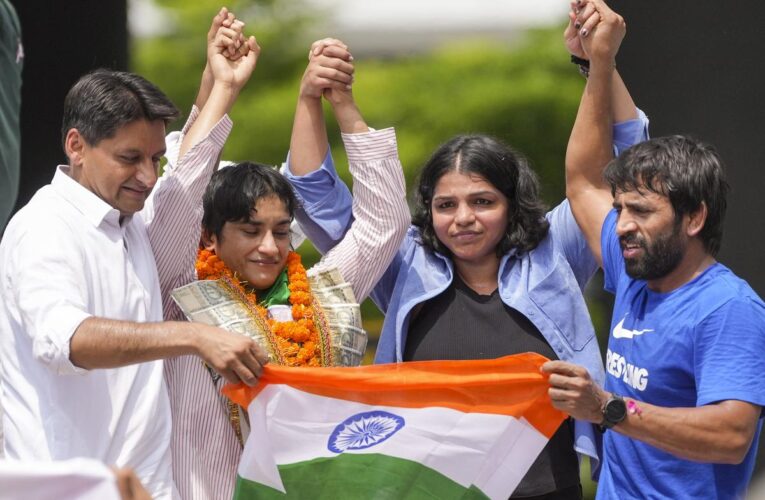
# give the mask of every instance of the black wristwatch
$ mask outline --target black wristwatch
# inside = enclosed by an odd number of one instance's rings
[[[603,415],[603,419],[600,425],[601,432],[611,428],[625,419],[627,412],[627,408],[624,399],[620,396],[612,393],[610,397],[605,404],[602,411]]]

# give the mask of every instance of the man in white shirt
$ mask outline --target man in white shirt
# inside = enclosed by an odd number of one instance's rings
[[[171,475],[170,446],[170,412],[161,359],[184,354],[197,354],[228,380],[254,384],[267,358],[253,340],[199,323],[163,322],[161,291],[152,245],[182,222],[189,196],[201,192],[214,167],[214,159],[201,165],[195,158],[223,145],[232,124],[226,115],[158,181],[159,160],[165,153],[165,124],[179,112],[156,86],[134,74],[99,69],[81,78],[66,96],[62,129],[63,145],[70,164],[59,166],[50,185],[44,186],[10,222],[0,245],[0,350],[6,455],[9,460],[62,460],[82,456],[133,469],[155,499],[176,496]],[[231,28],[231,19],[225,9],[215,18],[208,41],[208,67],[200,94],[206,95],[189,120],[202,123],[229,110],[255,66],[258,52],[254,39],[245,40]],[[233,62],[223,54],[244,44],[251,45],[248,54]]]

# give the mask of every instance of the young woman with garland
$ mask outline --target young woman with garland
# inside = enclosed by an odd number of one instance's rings
[[[330,272],[335,280],[347,283],[353,291],[341,295],[346,302],[360,302],[367,296],[395,254],[409,224],[404,182],[393,129],[370,131],[356,106],[350,88],[353,77],[352,57],[346,46],[336,40],[313,53],[302,80],[287,163],[296,170],[321,167],[320,171],[334,171],[327,142],[321,100],[323,95],[332,105],[346,146],[356,202],[348,215],[354,221],[344,234],[334,233],[339,241],[311,271],[304,268],[299,254],[292,250],[290,225],[295,214],[307,208],[296,199],[290,183],[274,167],[247,162],[223,168],[213,174],[203,198],[202,249],[198,249],[194,275],[178,276],[177,287],[199,280],[218,280],[252,312],[251,318],[267,338],[272,362],[295,366],[322,366],[335,362],[327,343],[335,327],[328,321],[327,300],[310,285],[317,275]],[[181,498],[208,499],[232,498],[243,440],[240,411],[219,394],[227,374],[211,372],[198,357],[185,356],[169,360],[165,370],[173,415],[173,469]],[[196,141],[208,134],[216,120],[196,124],[181,137],[181,153],[198,147]],[[178,307],[170,307],[168,313],[177,320],[184,316]],[[320,200],[309,208],[320,212],[326,200]],[[216,158],[221,152],[219,148],[209,154]],[[199,230],[194,241],[194,247],[199,243]]]

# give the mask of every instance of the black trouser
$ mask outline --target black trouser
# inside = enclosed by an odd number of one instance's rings
[[[569,487],[546,494],[528,497],[512,497],[516,500],[582,500],[583,496],[581,483],[573,486]]]

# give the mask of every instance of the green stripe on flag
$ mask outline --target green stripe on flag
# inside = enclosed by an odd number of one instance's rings
[[[486,495],[475,487],[465,488],[442,474],[414,461],[378,454],[354,454],[344,453],[332,458],[321,458],[278,467],[287,494],[238,476],[234,500],[282,498],[334,499],[341,498],[412,499],[434,498],[441,499],[487,499]]]

